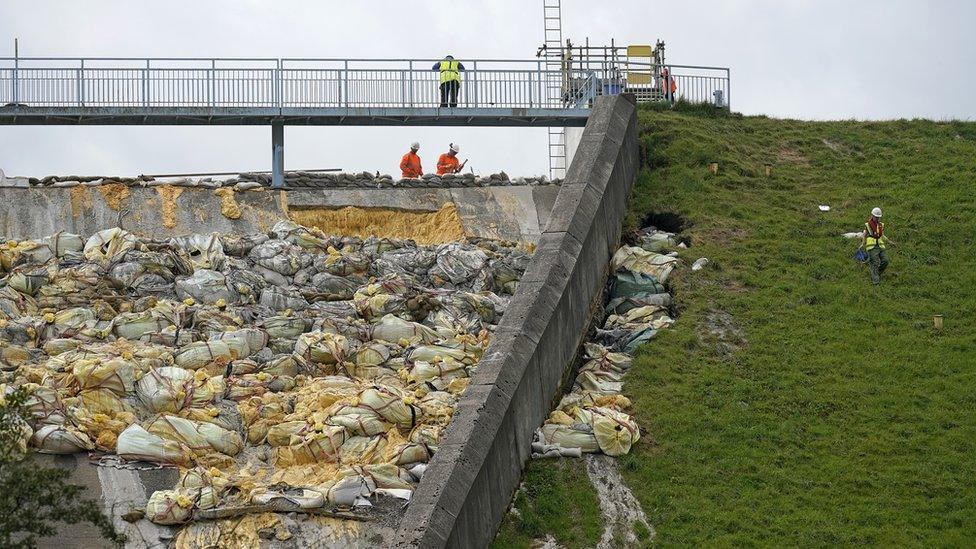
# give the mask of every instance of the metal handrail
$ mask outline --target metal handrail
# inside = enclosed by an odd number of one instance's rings
[[[230,58],[40,57],[0,57],[0,105],[13,103],[36,107],[140,107],[144,109],[192,107],[225,108],[259,108],[279,110],[295,108],[425,108],[441,106],[438,72],[431,67],[443,59]],[[682,98],[694,102],[722,102],[726,108],[730,97],[730,72],[728,68],[668,64],[663,66],[620,59],[594,66],[553,68],[550,60],[538,59],[459,59],[467,69],[462,74],[458,108],[483,108],[588,109],[597,95],[634,92],[640,101],[671,100]],[[679,90],[670,98],[660,74],[667,68]]]

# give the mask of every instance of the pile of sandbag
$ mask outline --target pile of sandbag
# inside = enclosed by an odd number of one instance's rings
[[[179,484],[151,495],[145,516],[159,524],[180,524],[207,510],[253,506],[275,510],[312,507],[368,505],[376,495],[408,498],[425,469],[528,262],[529,253],[512,243],[476,239],[421,247],[410,241],[332,236],[284,220],[266,234],[189,236],[166,239],[141,238],[120,228],[105,229],[86,239],[63,232],[43,239],[7,242],[0,250],[0,384],[30,390],[30,421],[24,427],[24,440],[40,452],[114,454],[124,462],[147,462],[181,468]]]
[[[584,363],[580,368],[570,393],[565,396],[537,433],[533,445],[533,457],[578,456],[582,453],[603,453],[613,456],[626,454],[640,437],[639,427],[629,413],[632,404],[623,394],[624,376],[631,365],[633,353],[637,347],[653,338],[657,331],[674,323],[671,313],[672,299],[665,286],[672,271],[681,264],[676,253],[665,250],[684,246],[676,234],[645,228],[636,235],[638,245],[621,247],[613,256],[609,294],[602,325],[595,330],[595,339],[584,344]]]

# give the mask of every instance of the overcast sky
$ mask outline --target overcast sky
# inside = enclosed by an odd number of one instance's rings
[[[563,36],[596,44],[615,39],[617,44],[667,42],[669,63],[731,66],[733,109],[744,113],[806,119],[975,118],[976,0],[779,0],[621,1],[563,0]],[[460,58],[531,58],[543,40],[541,0],[411,1],[182,0],[152,1],[126,0],[0,0],[0,56],[13,54],[13,37],[20,38],[20,56],[237,57],[332,57],[434,58],[449,52]],[[270,169],[270,127],[24,127],[0,126],[0,166],[8,175],[119,174]],[[399,158],[412,140],[421,140],[425,168],[430,169],[450,141],[458,141],[478,174],[504,170],[516,176],[547,172],[546,133],[543,129],[290,127],[286,129],[285,161],[288,169],[336,167],[394,173]]]

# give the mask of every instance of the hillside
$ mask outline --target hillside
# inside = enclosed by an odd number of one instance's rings
[[[680,223],[694,245],[681,254],[689,262],[704,256],[712,261],[703,271],[678,273],[670,283],[681,312],[677,324],[640,350],[624,391],[634,402],[645,437],[619,465],[657,531],[656,542],[666,545],[961,544],[976,537],[972,514],[976,508],[976,361],[976,256],[972,238],[976,227],[976,123],[921,121],[863,122],[813,122],[643,109],[640,116],[647,168],[639,178],[631,204],[630,229],[642,225],[649,213],[678,214],[650,219]],[[518,546],[549,532],[567,546],[591,546],[599,536],[592,523],[600,518],[579,463],[559,464],[533,461],[517,503],[522,518],[508,518],[495,545]],[[890,235],[899,245],[890,250],[892,262],[881,286],[871,286],[866,268],[850,259],[856,244],[840,235],[860,229],[873,206],[883,207]],[[932,329],[932,315],[944,314],[946,327],[939,333]],[[712,161],[720,163],[717,175],[706,169]]]

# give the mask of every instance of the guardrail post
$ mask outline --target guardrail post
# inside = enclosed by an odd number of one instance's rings
[[[408,63],[409,75],[409,87],[408,91],[409,97],[409,106],[412,107],[414,106],[414,91],[413,72],[414,74],[413,62],[411,59]]]
[[[406,78],[405,71],[401,69],[400,74],[401,100],[401,105],[406,108],[406,92],[405,88],[406,84]]]
[[[727,88],[726,99],[726,107],[729,112],[731,112],[731,86],[730,69],[726,68],[726,84]]]
[[[150,64],[150,60],[148,58],[146,61],[146,67],[143,74],[143,106],[148,109],[149,103],[149,91],[148,80]]]
[[[84,107],[84,59],[80,59],[80,66],[77,73],[77,90],[78,102],[80,107]]]
[[[344,103],[347,109],[349,106],[349,97],[348,86],[349,80],[348,65],[348,60],[345,60],[342,80],[343,84],[343,95]]]
[[[283,120],[279,118],[272,121],[272,189],[283,189],[285,185],[284,176],[283,144],[284,136],[284,129]]]
[[[19,59],[15,56],[15,61],[13,73],[11,82],[12,88],[11,93],[12,103],[15,104],[19,103],[18,91],[19,65]]]
[[[477,61],[472,61],[473,71],[472,83],[473,89],[473,105],[476,109],[479,103],[478,86],[478,76]]]
[[[272,74],[272,100],[273,104],[278,110],[279,117],[282,115],[284,102],[283,97],[283,71],[282,62],[279,58],[276,62],[276,66]]]
[[[208,97],[208,103],[211,108],[215,107],[214,106],[214,89],[215,67],[215,60],[212,59],[210,71],[208,71],[208,87],[207,91]]]

